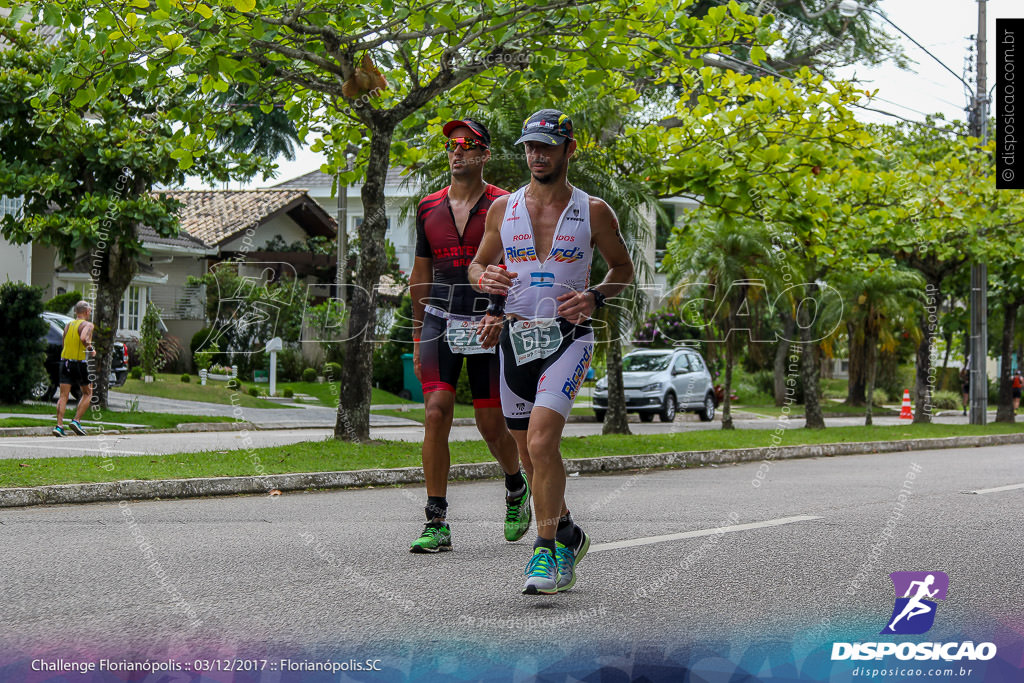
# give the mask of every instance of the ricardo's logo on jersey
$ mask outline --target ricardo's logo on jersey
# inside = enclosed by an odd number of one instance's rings
[[[560,248],[553,249],[550,256],[555,262],[569,263],[581,260],[584,258],[584,250],[577,247],[558,247]]]
[[[506,262],[515,263],[531,261],[537,261],[535,248],[533,246],[523,247],[510,246],[505,249]]]

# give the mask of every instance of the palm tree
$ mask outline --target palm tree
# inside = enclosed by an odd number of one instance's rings
[[[610,97],[595,100],[579,91],[560,101],[560,107],[573,118],[578,148],[568,175],[570,183],[591,195],[604,199],[615,211],[635,269],[635,284],[646,284],[652,280],[652,271],[645,248],[653,244],[655,219],[661,209],[651,186],[643,181],[649,174],[655,158],[634,140],[623,138],[624,105]],[[551,105],[542,93],[532,95],[521,89],[505,90],[483,110],[463,114],[487,124],[492,140],[492,159],[486,167],[485,179],[495,185],[510,189],[520,187],[530,181],[522,149],[511,144],[521,133],[523,119],[532,112]],[[641,288],[633,287],[614,299],[595,316],[595,358],[604,358],[608,372],[609,404],[602,432],[629,434],[622,378],[622,336],[630,334],[637,321],[646,313],[647,303]],[[450,182],[446,154],[438,153],[410,173],[405,184],[420,188],[421,196],[440,189]],[[598,253],[591,271],[591,282],[599,282],[607,272],[607,266]],[[417,201],[416,197],[403,206],[404,216],[413,215]]]
[[[908,329],[916,329],[916,315],[924,296],[924,279],[918,272],[902,268],[889,268],[865,272],[842,272],[830,279],[830,284],[843,295],[841,300],[825,304],[822,316],[827,322],[842,318],[847,324],[848,334],[855,337],[850,346],[859,346],[865,350],[864,369],[866,387],[865,425],[872,425],[873,398],[879,352],[893,352],[898,344],[897,335]]]
[[[763,225],[747,222],[728,221],[719,225],[699,214],[685,231],[677,232],[668,243],[665,265],[671,284],[678,284],[685,279],[705,282],[711,291],[708,298],[714,302],[707,318],[721,329],[725,354],[723,416],[722,429],[734,429],[731,411],[732,373],[737,351],[737,336],[739,319],[748,315],[749,308],[757,304],[757,297],[764,291],[774,291],[763,280],[773,278],[773,247],[770,233]]]
[[[295,160],[295,144],[300,142],[296,128],[289,116],[280,105],[274,105],[270,112],[264,112],[259,103],[237,88],[232,88],[223,93],[217,93],[212,99],[213,106],[240,110],[250,115],[250,121],[219,132],[215,141],[220,148],[238,152],[243,152],[273,160],[283,155],[289,162]]]

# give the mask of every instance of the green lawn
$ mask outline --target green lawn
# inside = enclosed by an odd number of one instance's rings
[[[209,422],[231,422],[234,418],[226,416],[184,415],[163,413],[121,412],[109,410],[94,411],[90,407],[83,416],[83,424],[88,430],[93,422],[108,422],[145,425],[154,428],[173,428],[182,423]],[[52,406],[32,405],[0,405],[0,415],[7,413],[26,414],[38,414],[43,417],[36,421],[31,418],[0,418],[0,426],[10,427],[21,426],[51,426],[56,424],[56,404]],[[74,403],[65,411],[65,424],[74,417]],[[118,429],[114,425],[108,429]]]
[[[821,407],[826,416],[833,415],[864,416],[865,407],[855,407],[832,401],[823,401]],[[773,417],[777,417],[783,415],[783,408],[770,404],[754,404],[732,403],[733,409]],[[900,412],[876,406],[873,410],[873,417],[898,415]],[[789,415],[793,417],[804,415],[804,405],[795,404],[790,406]],[[721,412],[721,404],[717,410]]]
[[[374,410],[372,414],[379,415],[387,415],[416,421],[422,423],[425,419],[425,409],[411,409],[406,411],[396,410]],[[474,408],[470,405],[459,404],[455,404],[453,418],[475,418],[475,413]],[[593,410],[589,408],[572,408],[572,415],[594,416]]]
[[[320,404],[330,407],[334,407],[338,405],[339,383],[293,382],[277,382],[276,395],[281,396],[285,388],[290,388],[296,393],[303,393],[318,399]],[[413,402],[377,388],[372,388],[371,404],[404,404]]]
[[[101,469],[102,457],[55,458],[26,460],[10,459],[0,460],[0,486],[6,487],[129,479],[156,479],[210,476],[253,475],[253,458],[257,456],[266,473],[333,471],[420,465],[420,444],[415,442],[381,442],[359,445],[327,440],[245,451],[193,453],[160,456],[129,456],[116,458],[117,467],[112,473]],[[702,431],[649,435],[567,437],[562,442],[563,457],[571,458],[697,450],[713,450],[771,445],[772,430]],[[1024,432],[1024,424],[998,424],[985,425],[937,425],[933,424],[834,428],[819,430],[798,429],[787,432],[780,445],[788,445],[892,440],[966,435],[1016,433]],[[450,443],[453,463],[490,461],[487,450],[480,441]]]
[[[11,427],[9,428],[20,427],[51,426],[55,425],[55,419],[48,420],[27,418],[2,418],[0,421],[0,427]]]
[[[179,381],[181,376],[176,374],[161,373],[156,376],[156,381],[150,383],[129,378],[123,386],[111,389],[123,393],[173,399],[199,401],[221,404],[233,405],[231,398],[235,392],[227,388],[225,381],[209,382],[205,387],[200,385],[198,377],[193,375],[190,384]],[[274,409],[281,407],[271,402],[252,397],[245,393],[254,384],[242,382],[245,388],[243,392],[237,394],[235,405],[247,407]]]

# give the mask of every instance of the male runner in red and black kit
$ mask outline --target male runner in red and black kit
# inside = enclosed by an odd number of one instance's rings
[[[476,293],[467,282],[467,269],[483,236],[486,213],[495,199],[507,192],[483,181],[483,166],[490,158],[490,136],[485,126],[471,119],[449,121],[443,128],[451,175],[451,185],[424,198],[418,206],[416,256],[410,279],[414,321],[414,367],[423,387],[425,402],[425,431],[422,454],[428,501],[425,509],[427,521],[422,535],[411,543],[411,553],[431,553],[451,550],[451,534],[446,519],[448,505],[446,495],[450,462],[449,439],[454,410],[455,388],[465,359],[474,403],[476,426],[505,473],[506,497],[505,539],[518,541],[529,528],[531,517],[529,486],[520,469],[516,444],[506,427],[499,396],[499,359],[493,349],[484,349],[475,331],[490,301],[487,296]]]

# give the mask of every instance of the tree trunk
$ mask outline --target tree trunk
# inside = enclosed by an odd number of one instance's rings
[[[951,353],[953,342],[954,333],[951,331],[944,335],[945,346],[945,350],[942,367],[944,371],[948,368],[948,364]],[[955,393],[959,391],[959,386],[952,389]]]
[[[922,332],[922,338],[917,350],[915,366],[916,368],[914,414],[913,423],[932,423],[932,388],[930,380],[935,377],[931,373],[932,360],[931,352],[936,334],[936,325],[929,323],[929,310],[923,310],[919,324]],[[928,282],[933,288],[929,294],[933,295],[933,299],[924,309],[933,309],[933,315],[937,316],[937,311],[941,308],[942,296],[938,282],[928,277]]]
[[[783,406],[786,402],[786,384],[787,364],[792,340],[796,327],[795,319],[787,310],[783,310],[781,314],[784,330],[783,339],[779,340],[774,359],[774,400],[777,407]]]
[[[819,360],[820,354],[812,320],[806,306],[801,305],[798,311],[798,319],[800,330],[800,341],[804,348],[801,357],[801,378],[803,383],[804,393],[806,428],[819,429],[825,428],[820,402],[819,371],[820,367]],[[818,287],[814,284],[808,284],[809,297],[816,298]]]
[[[345,362],[342,367],[338,409],[334,434],[336,439],[353,442],[369,441],[369,419],[372,391],[372,359],[376,322],[377,287],[385,265],[384,247],[387,227],[384,187],[389,161],[393,127],[372,129],[369,155],[364,183],[361,192],[364,215],[363,223],[359,227],[360,248],[351,299],[349,337],[345,342]]]
[[[620,335],[615,333],[618,328],[617,315],[609,315],[609,322],[611,337],[606,355],[608,388],[608,407],[602,429],[602,434],[632,434],[628,424],[628,419],[622,373],[622,352]]]
[[[725,341],[725,374],[722,419],[722,430],[728,430],[734,429],[733,420],[731,414],[731,396],[732,374],[734,360],[732,328],[727,331]]]
[[[865,367],[866,387],[865,425],[870,427],[873,423],[873,398],[875,383],[877,372],[877,337],[865,335],[865,343],[867,354]]]
[[[1015,422],[1013,407],[1011,380],[1011,368],[1016,319],[1021,300],[1006,301],[1004,309],[1004,319],[1001,349],[1001,364],[999,379],[999,385],[997,412],[995,422]]]
[[[857,406],[864,405],[866,398],[866,359],[868,350],[866,346],[863,334],[859,334],[853,323],[847,323],[847,327],[849,342],[849,369],[848,392],[846,405]]]
[[[104,409],[108,408],[109,375],[112,358],[113,345],[117,332],[122,298],[137,270],[137,259],[121,247],[120,243],[111,240],[106,249],[99,253],[100,268],[93,267],[96,293],[92,322],[94,323],[93,342],[95,352],[94,361],[89,364],[90,377],[94,387],[92,401],[94,406]]]

